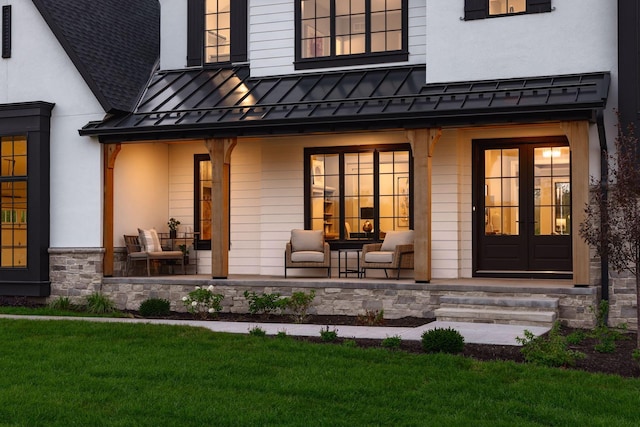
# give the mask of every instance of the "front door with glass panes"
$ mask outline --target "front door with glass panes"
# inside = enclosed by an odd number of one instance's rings
[[[547,138],[543,139],[474,141],[474,174],[476,185],[474,189],[474,274],[478,276],[498,274],[532,276],[546,275],[557,276],[569,276],[572,268],[571,231],[571,167],[569,146],[564,138]]]

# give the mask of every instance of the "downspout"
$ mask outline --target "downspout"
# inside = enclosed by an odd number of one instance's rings
[[[603,109],[599,109],[596,114],[596,120],[600,146],[600,189],[603,205],[607,205],[608,194],[607,185],[609,180],[608,163],[608,150],[605,130]],[[609,287],[608,250],[607,252],[608,245],[606,233],[602,233],[601,247],[606,248],[602,251],[601,258],[601,299],[609,301]],[[600,229],[603,230],[608,226],[608,211],[605,209],[600,216]]]

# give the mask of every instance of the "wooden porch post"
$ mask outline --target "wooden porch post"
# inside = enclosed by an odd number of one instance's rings
[[[584,208],[589,201],[589,124],[585,121],[577,121],[573,122],[562,122],[562,128],[569,141],[571,152],[571,172],[572,228],[571,232],[572,240],[573,285],[590,285],[590,257],[589,246],[583,241],[578,232],[579,226],[585,219]]]
[[[214,138],[205,140],[212,165],[212,196],[211,225],[212,237],[211,241],[212,273],[212,278],[228,278],[228,253],[230,246],[229,234],[230,212],[230,156],[237,142],[237,138]]]
[[[114,168],[116,158],[121,149],[121,144],[105,144],[103,148],[104,150],[103,156],[104,168],[104,191],[103,195],[104,199],[103,216],[103,244],[104,248],[103,271],[103,276],[108,277],[113,276],[114,264],[114,239],[113,235],[114,229]]]
[[[407,131],[407,136],[411,145],[414,159],[414,168],[412,188],[414,205],[413,210],[413,222],[415,235],[414,240],[414,273],[415,281],[426,283],[431,280],[431,225],[432,221],[431,210],[432,182],[431,176],[432,170],[432,157],[434,148],[441,135],[441,129],[417,129]]]

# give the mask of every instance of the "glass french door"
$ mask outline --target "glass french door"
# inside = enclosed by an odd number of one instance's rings
[[[514,275],[569,275],[572,269],[571,248],[571,173],[570,150],[563,139],[551,139],[540,142],[477,142],[474,146],[475,171],[474,220],[474,271],[476,275],[488,275],[500,273],[510,273]]]

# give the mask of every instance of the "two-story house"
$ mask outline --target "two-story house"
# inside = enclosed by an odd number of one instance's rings
[[[235,276],[271,277],[283,275],[283,248],[293,228],[321,229],[334,252],[382,239],[389,230],[415,230],[415,268],[404,277],[415,283],[407,289],[429,302],[436,293],[455,292],[459,279],[533,278],[528,288],[559,287],[566,293],[577,291],[579,310],[565,309],[564,317],[587,313],[599,290],[599,265],[591,262],[590,250],[577,233],[589,195],[589,177],[599,176],[602,153],[615,137],[618,68],[616,7],[596,0],[160,0],[160,60],[154,73],[135,70],[144,81],[134,102],[120,108],[95,108],[97,114],[76,127],[77,161],[67,161],[61,153],[50,163],[70,174],[86,169],[86,178],[52,181],[52,205],[61,210],[52,221],[51,271],[69,271],[66,267],[84,257],[82,247],[105,251],[103,270],[90,279],[123,275],[123,236],[144,227],[165,230],[168,217],[180,219],[180,230],[197,233],[197,272],[218,280]],[[87,284],[70,284],[65,272],[52,279],[53,295],[73,294]],[[55,28],[75,25],[63,18],[45,20],[63,47],[74,37]],[[56,9],[48,0],[33,0],[44,17]],[[388,282],[374,286],[393,296],[399,286]],[[438,302],[425,303],[421,313],[432,313]],[[81,150],[92,151],[93,161],[86,160]]]

